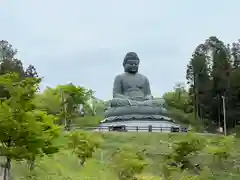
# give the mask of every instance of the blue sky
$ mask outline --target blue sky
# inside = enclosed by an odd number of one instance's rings
[[[140,72],[148,77],[150,81],[153,95],[158,96],[172,89],[175,83],[180,82],[185,82],[185,76],[186,66],[196,46],[210,36],[215,35],[225,42],[230,43],[237,40],[240,36],[240,25],[237,18],[239,14],[240,1],[234,0],[228,1],[224,0],[220,1],[214,0],[210,1],[204,0],[199,1],[193,0],[147,0],[69,0],[1,0],[0,5],[0,18],[1,22],[0,35],[0,39],[8,40],[13,46],[19,50],[18,57],[23,61],[25,65],[34,64],[41,76],[44,76],[42,87],[47,85],[52,86],[69,82],[95,90],[97,98],[108,99],[112,97],[112,87],[114,76],[122,72],[122,61],[125,54],[129,51],[134,51],[138,53],[141,61],[140,68]]]

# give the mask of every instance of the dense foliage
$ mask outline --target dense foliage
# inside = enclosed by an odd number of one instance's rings
[[[227,127],[230,129],[234,128],[236,124],[239,119],[239,101],[240,103],[239,94],[239,81],[237,80],[240,69],[240,41],[234,42],[230,45],[223,42],[216,37],[212,36],[207,39],[204,44],[199,45],[194,52],[187,68],[187,79],[190,86],[190,93],[195,115],[198,119],[208,119],[210,124],[217,124],[217,126],[223,127],[223,122],[224,116],[223,109],[223,101],[225,98],[226,104],[226,111]]]
[[[189,86],[188,90],[181,83],[176,85],[173,91],[165,93],[163,97],[166,101],[171,116],[176,117],[185,123],[192,124],[197,121],[199,122],[203,122],[209,131],[214,131],[220,127],[224,128],[224,109],[227,129],[231,131],[235,128],[239,120],[239,105],[240,101],[239,96],[240,91],[239,90],[240,60],[240,41],[234,42],[230,45],[223,42],[216,37],[212,36],[207,39],[204,43],[197,46],[187,66],[186,75],[187,82]],[[225,108],[223,107],[225,102]]]
[[[67,135],[60,138],[58,143],[62,145],[59,152],[50,157],[45,156],[36,160],[36,167],[31,171],[25,170],[25,162],[17,163],[13,163],[13,174],[16,179],[20,178],[25,179],[33,179],[37,180],[44,179],[102,179],[163,179],[171,180],[183,178],[188,180],[192,179],[203,180],[207,179],[218,180],[238,180],[240,172],[240,160],[238,154],[240,150],[239,141],[233,136],[200,135],[195,133],[179,134],[141,133],[106,133],[104,134],[89,132],[78,131],[65,134]]]
[[[65,129],[69,129],[72,119],[73,119],[79,116],[79,105],[84,105],[92,96],[92,91],[72,84],[60,85],[55,88],[48,88],[43,93],[39,93],[39,84],[41,81],[35,68],[33,65],[29,65],[25,70],[23,67],[22,62],[15,57],[17,50],[13,49],[11,45],[6,41],[0,41],[0,96],[1,100],[0,109],[0,127],[1,131],[0,136],[0,156],[4,158],[5,162],[1,163],[4,168],[4,180],[11,178],[11,164],[12,160],[16,160],[21,161],[26,160],[29,165],[29,169],[32,170],[35,166],[35,161],[39,156],[48,155],[58,152],[59,147],[55,145],[54,141],[60,134],[60,127],[56,124],[64,125]]]

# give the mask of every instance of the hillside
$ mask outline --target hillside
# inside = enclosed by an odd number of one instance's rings
[[[125,147],[129,150],[134,152],[145,149],[146,151],[145,157],[148,164],[144,171],[144,174],[159,175],[161,171],[161,167],[163,160],[161,154],[170,151],[169,147],[164,143],[159,143],[162,141],[169,141],[169,134],[157,133],[106,133],[102,134],[104,141],[94,155],[94,157],[88,160],[83,168],[80,168],[77,159],[69,150],[63,149],[52,157],[45,157],[40,161],[37,162],[36,169],[31,173],[35,175],[35,180],[42,180],[46,179],[57,180],[63,180],[67,179],[72,180],[88,179],[99,180],[113,180],[118,179],[110,166],[111,162],[110,159],[112,154],[116,149]],[[240,176],[235,175],[238,173],[236,168],[234,169],[231,165],[227,171],[221,171],[217,165],[215,168],[215,177],[220,176],[218,180],[239,179]],[[13,168],[13,173],[16,180],[21,178],[26,179],[29,174],[24,163],[14,163]],[[212,157],[205,153],[199,153],[201,154],[194,159],[195,162],[209,166],[217,162],[214,162]],[[231,153],[231,157],[228,163],[233,159],[239,163],[240,159],[237,155],[240,151],[240,146],[234,146],[235,151]],[[171,134],[172,138],[175,140],[183,139],[186,134]],[[207,139],[217,139],[223,136],[198,135]],[[63,137],[61,137],[58,142],[64,146],[67,144],[67,140]],[[233,174],[230,178],[230,170]]]

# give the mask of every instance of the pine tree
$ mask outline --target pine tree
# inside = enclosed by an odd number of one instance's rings
[[[196,49],[194,52],[187,68],[187,73],[186,77],[188,81],[188,84],[190,84],[190,95],[192,98],[193,103],[195,111],[195,116],[198,118],[203,118],[205,117],[203,113],[203,112],[207,111],[205,106],[203,106],[209,95],[209,91],[208,89],[210,84],[208,59],[206,52],[206,48],[204,44],[200,44]]]
[[[216,122],[218,122],[219,126],[223,126],[223,115],[222,96],[227,97],[229,86],[229,77],[232,69],[231,62],[231,55],[227,46],[215,36],[211,36],[213,37],[208,38],[205,43],[211,53],[212,65],[211,70],[212,88],[212,112],[211,119]]]

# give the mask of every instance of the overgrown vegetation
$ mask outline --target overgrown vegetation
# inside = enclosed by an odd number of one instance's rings
[[[13,167],[13,175],[16,179],[20,178],[25,179],[72,179],[149,179],[158,179],[162,178],[169,179],[197,179],[203,180],[208,179],[218,180],[239,179],[240,169],[240,160],[238,155],[240,148],[234,136],[227,137],[212,135],[201,135],[193,133],[185,134],[171,134],[149,133],[107,133],[105,134],[81,132],[71,132],[59,137],[58,145],[61,145],[61,150],[52,156],[37,157],[36,162],[36,166],[31,172],[25,168],[26,161],[14,162]],[[81,143],[81,151],[73,151],[78,147]],[[71,135],[79,137],[68,140]],[[80,162],[84,159],[84,164]]]
[[[11,160],[28,160],[30,163],[30,169],[32,169],[34,165],[35,160],[37,156],[45,154],[51,154],[57,152],[58,148],[54,146],[52,142],[54,138],[58,137],[58,127],[54,123],[54,117],[46,114],[37,110],[32,102],[35,91],[39,82],[38,78],[26,78],[21,80],[18,75],[14,74],[7,74],[0,77],[0,85],[4,87],[7,92],[8,92],[9,98],[3,99],[0,105],[0,127],[1,131],[0,136],[0,147],[1,156],[5,157],[4,172],[4,180],[10,177],[11,167]]]

